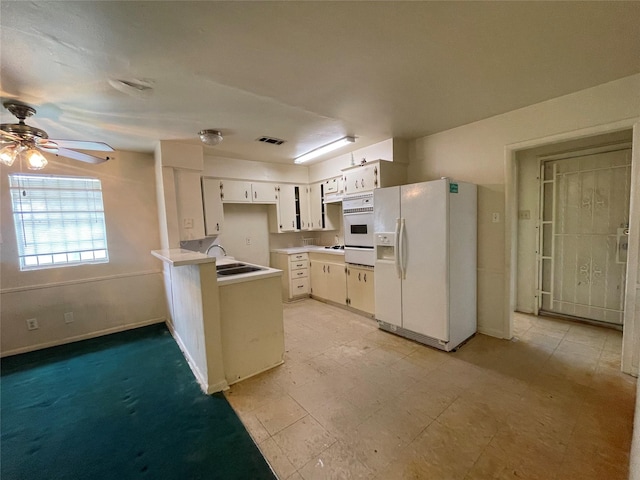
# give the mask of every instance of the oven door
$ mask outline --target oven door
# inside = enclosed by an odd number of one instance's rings
[[[344,241],[345,247],[357,247],[374,248],[373,221],[373,212],[364,212],[360,213],[344,214]]]

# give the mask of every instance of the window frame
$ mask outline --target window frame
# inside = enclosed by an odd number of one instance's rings
[[[20,271],[32,271],[52,268],[109,263],[108,236],[101,179],[95,177],[24,173],[9,174],[9,190],[16,242],[18,261]],[[29,197],[28,201],[23,201],[24,197]]]

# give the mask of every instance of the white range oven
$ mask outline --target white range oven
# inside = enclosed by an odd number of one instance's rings
[[[345,262],[349,263],[374,266],[375,260],[374,235],[373,232],[373,220],[374,216],[373,193],[371,192],[365,194],[353,195],[344,198],[342,203],[343,209],[344,242],[345,246]]]

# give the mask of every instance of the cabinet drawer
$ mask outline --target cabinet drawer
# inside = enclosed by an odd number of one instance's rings
[[[297,278],[291,279],[291,290],[290,292],[292,298],[299,295],[307,295],[309,292],[309,280],[306,276],[305,278]]]
[[[308,261],[308,253],[304,252],[306,253],[293,254],[289,255],[289,259],[291,263],[298,262],[304,260]]]
[[[299,269],[290,271],[290,278],[293,279],[300,278],[304,278],[308,277],[308,268],[301,268],[303,269]]]
[[[290,264],[290,270],[308,269],[309,264],[309,260],[301,260],[299,261],[291,261]]]

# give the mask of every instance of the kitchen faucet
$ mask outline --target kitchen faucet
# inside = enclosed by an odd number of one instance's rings
[[[216,244],[211,244],[206,250],[205,254],[208,256],[209,252],[213,247],[217,247],[221,249],[225,257],[227,255],[226,251],[222,245]]]

